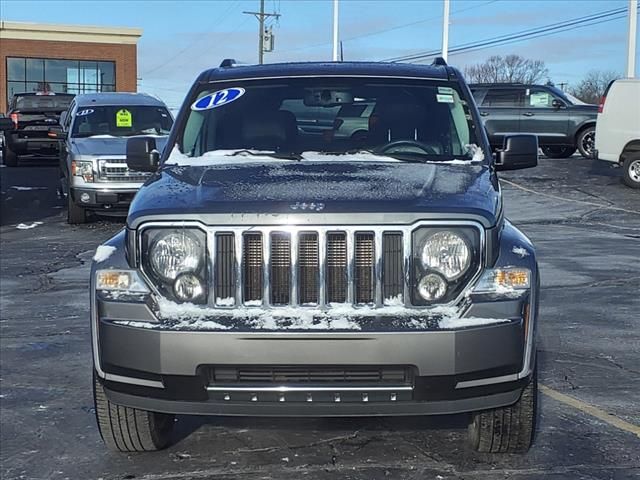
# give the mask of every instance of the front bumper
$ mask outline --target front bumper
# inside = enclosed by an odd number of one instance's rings
[[[102,188],[70,188],[70,194],[72,199],[77,205],[90,210],[110,211],[116,213],[120,213],[125,216],[130,205],[139,188],[119,189],[111,189],[106,186]]]
[[[157,323],[153,310],[146,302],[130,303],[96,298],[97,349],[99,353],[99,367],[108,397],[115,403],[141,409],[181,414],[292,416],[352,416],[450,414],[494,408],[515,403],[531,375],[524,365],[527,337],[523,306],[529,300],[526,294],[523,298],[472,305],[465,315],[474,318],[490,312],[512,319],[498,323],[451,330],[401,328],[384,330],[378,325],[391,325],[394,319],[378,318],[371,328],[358,331],[266,331],[234,330],[230,331],[174,330]],[[309,383],[292,385],[286,382],[244,383],[217,381],[208,373],[215,367],[236,369],[266,366],[316,369],[360,368],[378,366],[405,367],[412,372],[411,379],[401,384],[376,383],[372,384],[342,382],[317,384]]]

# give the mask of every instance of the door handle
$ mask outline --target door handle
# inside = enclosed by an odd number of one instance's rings
[[[484,117],[489,115],[489,112],[483,111],[479,113],[481,114],[480,115]]]
[[[535,115],[533,112],[527,112],[523,114],[523,115],[527,117],[531,117]]]

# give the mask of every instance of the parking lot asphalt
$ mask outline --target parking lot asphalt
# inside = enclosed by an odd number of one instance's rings
[[[541,479],[639,479],[640,469],[640,192],[621,185],[619,169],[607,163],[575,157],[564,160],[541,160],[539,168],[501,175],[508,217],[532,239],[538,250],[542,281],[538,355],[541,388],[539,421],[536,442],[527,456],[474,454],[466,444],[466,417],[345,419],[285,419],[178,417],[175,444],[164,452],[130,455],[107,452],[100,440],[94,417],[91,387],[91,362],[88,311],[88,267],[95,248],[122,227],[122,220],[100,219],[83,226],[67,226],[62,202],[56,195],[57,169],[42,162],[1,170],[0,281],[0,475],[2,479],[136,479],[140,480],[193,479],[337,479]]]

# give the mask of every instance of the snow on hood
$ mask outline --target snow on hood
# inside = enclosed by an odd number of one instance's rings
[[[202,155],[197,157],[191,157],[181,152],[176,144],[164,164],[166,165],[179,166],[206,166],[247,163],[274,162],[290,162],[291,160],[274,158],[268,154],[275,153],[271,151],[242,149],[228,150],[217,150],[206,152]],[[400,160],[386,155],[363,151],[347,154],[330,154],[314,151],[304,151],[301,155],[303,161],[316,162],[338,161],[359,162],[373,161],[380,162],[404,163]],[[431,164],[466,165],[482,162],[485,157],[482,149],[473,143],[465,147],[472,156],[472,160],[458,159],[446,161],[423,162]]]

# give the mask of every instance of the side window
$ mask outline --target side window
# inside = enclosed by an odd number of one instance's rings
[[[555,98],[551,93],[543,89],[532,88],[527,90],[526,100],[525,104],[527,108],[552,108],[552,103]]]
[[[482,103],[482,107],[510,107],[515,108],[521,106],[522,100],[521,90],[516,88],[509,88],[507,89],[492,89],[488,90]]]

